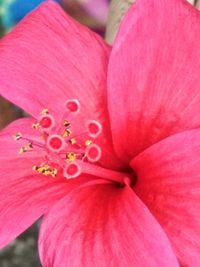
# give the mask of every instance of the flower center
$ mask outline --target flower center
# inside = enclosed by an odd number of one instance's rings
[[[129,175],[127,173],[123,173],[112,170],[106,169],[94,163],[99,161],[102,155],[101,147],[95,143],[95,139],[101,135],[103,129],[101,124],[95,120],[89,120],[83,125],[78,125],[78,129],[83,129],[83,131],[78,133],[74,133],[75,125],[68,120],[68,117],[78,116],[80,112],[81,108],[79,101],[76,99],[71,99],[65,102],[65,109],[58,123],[50,113],[48,109],[43,109],[39,118],[32,126],[39,133],[40,137],[39,139],[31,139],[24,136],[20,133],[17,133],[14,137],[15,140],[27,141],[26,145],[21,147],[19,151],[20,154],[37,150],[41,151],[45,153],[45,160],[41,164],[33,166],[33,171],[37,172],[40,174],[47,176],[57,177],[59,173],[67,179],[77,178],[83,173],[93,175],[104,180],[120,184],[128,184]]]

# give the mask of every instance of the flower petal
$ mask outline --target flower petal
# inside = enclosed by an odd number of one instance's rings
[[[81,184],[83,180],[61,182],[53,178],[35,174],[32,170],[33,165],[41,162],[41,157],[32,156],[26,156],[28,153],[21,156],[18,153],[18,145],[16,141],[12,140],[11,133],[21,130],[28,129],[31,120],[27,119],[23,119],[13,123],[0,134],[0,159],[1,163],[0,170],[0,248],[5,246],[27,228],[43,214],[49,210],[55,203],[75,187]]]
[[[42,263],[44,267],[64,267],[68,266],[73,267],[97,267],[101,266],[108,267],[128,267],[132,266],[137,267],[166,267],[178,267],[177,261],[172,251],[168,240],[159,225],[151,215],[150,213],[130,188],[117,188],[112,185],[99,185],[73,191],[69,196],[62,199],[45,217],[41,228],[39,244]]]
[[[143,150],[153,144],[172,134],[191,129],[200,126],[200,119],[199,115],[200,109],[200,77],[199,79],[200,57],[199,43],[200,35],[200,13],[184,0],[138,0],[129,11],[122,25],[112,51],[109,65],[108,78],[108,94],[109,106],[114,143],[118,155],[125,160],[129,160]]]
[[[132,165],[138,176],[138,181],[136,185],[135,190],[138,195],[144,202],[162,225],[172,243],[183,266],[191,267],[200,266],[200,220],[199,216],[200,212],[200,130],[191,130],[168,138],[154,145],[139,155],[132,161]]]
[[[102,134],[97,143],[102,147],[103,154],[102,161],[104,165],[109,162],[110,166],[115,166],[119,165],[119,161],[115,158],[112,146],[106,102],[106,78],[108,59],[110,49],[101,38],[91,31],[78,23],[64,13],[64,11],[57,4],[52,1],[44,1],[46,2],[28,16],[5,38],[1,41],[0,48],[0,71],[1,75],[0,80],[0,93],[11,101],[24,109],[34,117],[37,118],[43,108],[48,108],[51,114],[56,117],[56,121],[60,122],[63,117],[63,113],[66,112],[65,102],[69,99],[79,99],[81,106],[80,113],[75,120],[73,131],[79,134],[85,131],[84,126],[88,120],[97,120],[102,124],[103,128]]]
[[[52,1],[47,1],[29,15],[7,36],[1,42],[0,50],[1,56],[1,62],[0,66],[1,74],[1,94],[22,108],[35,117],[39,115],[40,111],[45,107],[49,107],[53,114],[63,113],[64,103],[69,98],[79,98],[83,105],[84,109],[92,114],[95,110],[90,110],[88,106],[92,106],[96,109],[96,105],[98,101],[103,102],[106,96],[105,86],[107,64],[109,52],[109,48],[100,37],[75,21],[64,13],[60,6]],[[96,95],[101,98],[98,100]],[[97,106],[100,107],[100,102]]]

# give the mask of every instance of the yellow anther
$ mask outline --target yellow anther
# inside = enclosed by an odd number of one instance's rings
[[[68,152],[66,155],[66,158],[67,162],[71,162],[76,160],[76,154],[72,152]]]
[[[46,176],[51,175],[52,177],[56,177],[56,176],[58,172],[59,171],[55,168],[51,168],[48,164],[41,164],[40,166],[36,166],[36,165],[33,166],[33,170],[38,172],[38,173]]]
[[[20,132],[16,134],[13,136],[14,141],[15,139],[16,141],[21,139],[22,138],[22,134]]]
[[[71,135],[71,131],[68,129],[66,129],[63,134],[64,139],[65,137],[69,137]]]
[[[55,167],[52,171],[52,174],[51,172],[52,177],[56,177],[57,175],[58,171]]]
[[[92,144],[93,142],[90,140],[86,140],[85,143],[86,146],[88,146]]]
[[[46,108],[44,108],[41,113],[41,115],[44,115],[49,114],[49,110]]]
[[[77,143],[75,142],[77,142],[75,138],[70,139],[69,142],[73,145]]]
[[[25,147],[21,147],[19,150],[19,154],[23,154],[25,151],[26,153],[26,151]]]
[[[69,127],[70,126],[70,122],[66,120],[64,120],[64,124],[63,122],[64,127]]]
[[[32,143],[27,144],[29,145],[24,146],[19,149],[19,154],[22,154],[28,151],[32,151],[33,149]]]
[[[37,171],[38,167],[38,166],[35,165],[31,168],[35,171]]]
[[[32,128],[35,129],[39,129],[40,125],[39,123],[34,123],[33,125],[32,123]]]

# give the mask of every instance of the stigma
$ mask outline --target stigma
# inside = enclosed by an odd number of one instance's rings
[[[44,155],[44,161],[39,164],[35,164],[32,168],[32,171],[45,176],[49,176],[55,178],[59,175],[67,179],[71,179],[76,178],[84,174],[94,175],[95,176],[111,182],[124,183],[124,178],[127,174],[118,172],[113,170],[104,169],[98,162],[101,158],[102,154],[102,149],[96,142],[98,137],[102,134],[103,128],[100,122],[91,118],[91,119],[83,122],[79,119],[75,119],[81,114],[81,105],[77,99],[70,99],[65,102],[63,113],[60,118],[55,118],[51,113],[48,108],[44,108],[41,112],[36,121],[32,124],[32,128],[37,132],[37,136],[40,136],[39,139],[34,137],[31,139],[27,137],[22,133],[18,133],[14,135],[14,140],[18,142],[23,141],[23,145],[19,150],[19,154],[30,153],[36,150],[42,151],[42,155]],[[77,133],[76,129],[82,129]]]
[[[82,171],[83,162],[89,163],[96,163],[101,157],[101,148],[95,143],[95,139],[102,133],[102,125],[97,121],[92,119],[85,122],[82,128],[84,128],[83,132],[74,134],[72,128],[74,128],[68,117],[78,116],[81,110],[80,102],[76,99],[70,99],[65,102],[65,109],[61,117],[61,121],[56,121],[54,117],[50,113],[48,108],[44,108],[41,113],[36,122],[32,123],[32,128],[39,132],[41,139],[36,141],[28,138],[21,133],[17,133],[14,137],[14,140],[18,141],[22,140],[28,143],[19,149],[19,154],[31,152],[38,148],[42,149],[45,153],[45,158],[47,160],[39,165],[33,165],[33,171],[37,172],[42,175],[56,177],[60,169],[64,177],[69,179],[78,177]],[[56,165],[59,167],[54,167]]]

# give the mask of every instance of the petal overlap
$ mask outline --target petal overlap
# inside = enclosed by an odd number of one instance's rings
[[[104,112],[106,108],[105,104],[106,100],[106,73],[110,49],[100,37],[68,16],[59,5],[52,1],[48,1],[40,5],[36,10],[32,12],[10,33],[1,41],[0,46],[1,62],[0,66],[1,74],[1,94],[22,108],[36,118],[43,108],[48,107],[53,115],[63,114],[64,102],[69,99],[78,98],[81,103],[82,110],[85,115]]]
[[[146,148],[172,134],[180,132],[184,130],[192,129],[200,126],[199,111],[200,113],[200,81],[199,77],[200,59],[199,41],[200,37],[200,18],[199,11],[195,10],[187,1],[183,0],[138,0],[131,8],[124,20],[120,29],[112,50],[109,64],[108,77],[108,100],[111,122],[111,126],[115,148],[119,156],[123,159],[128,161],[134,156]]]
[[[200,210],[200,130],[193,130],[174,135],[154,145],[136,157],[131,164],[138,176],[138,180],[134,190],[158,220],[170,239],[179,259],[183,266],[193,267],[200,265],[200,242],[199,238],[200,234],[200,220],[199,216]]]
[[[30,126],[32,119],[21,119],[13,123],[0,133],[0,159],[1,163],[0,174],[0,248],[5,246],[14,239],[36,221],[40,217],[51,208],[54,204],[68,193],[87,179],[83,178],[75,181],[58,180],[48,176],[45,177],[41,175],[34,173],[32,169],[35,164],[40,163],[45,160],[36,153],[35,156],[31,156],[27,153],[20,155],[18,154],[19,144],[12,139],[12,135],[19,131],[27,130],[25,131],[30,137],[33,131]]]
[[[19,131],[35,138],[35,133],[31,126],[33,119],[22,119],[12,124],[0,134],[0,247],[5,246],[40,217],[44,215],[39,241],[41,261],[45,267],[97,267],[101,266],[110,267],[178,267],[177,256],[183,266],[192,267],[200,265],[199,254],[200,248],[199,237],[200,185],[199,181],[200,165],[200,130],[190,130],[199,127],[200,95],[200,81],[198,71],[200,67],[200,52],[198,42],[200,38],[200,14],[183,0],[138,0],[125,18],[111,53],[108,74],[108,92],[106,88],[107,76],[107,69],[111,48],[99,37],[67,16],[53,1],[47,1],[22,21],[0,44],[0,84],[0,94],[21,107],[36,119],[43,108],[47,108],[56,120],[63,123],[65,103],[67,99],[79,99],[81,106],[80,117],[72,118],[76,134],[82,134],[82,126],[90,119],[99,121],[103,130],[97,141],[102,150],[102,158],[99,164],[106,168],[122,170],[130,162],[138,178],[134,190],[127,185],[123,188],[113,185],[97,177],[82,177],[68,181],[40,175],[32,170],[33,166],[40,164],[44,157],[40,149],[18,156],[19,143],[12,141],[12,135]]]
[[[73,133],[75,135],[80,135],[85,132],[85,128],[88,120],[96,120],[101,123],[103,130],[100,138],[96,141],[103,149],[101,164],[114,168],[120,168],[120,163],[115,154],[112,147],[112,140],[109,123],[109,118],[107,108],[106,80],[108,60],[110,52],[110,47],[105,43],[101,37],[75,21],[66,14],[59,5],[52,1],[46,1],[29,15],[9,34],[0,42],[0,71],[1,75],[0,80],[1,85],[0,90],[0,94],[16,104],[37,119],[44,108],[48,108],[50,113],[55,117],[56,122],[60,122],[66,112],[65,102],[69,99],[77,99],[80,103],[80,113],[76,116],[71,116]]]
[[[108,267],[128,267],[132,266],[137,267],[166,267],[178,267],[177,261],[175,255],[172,250],[170,244],[163,231],[147,209],[130,188],[117,188],[112,185],[99,185],[75,190],[60,201],[44,218],[41,228],[39,243],[41,260],[44,267],[63,267],[67,266],[74,267],[97,267],[101,266]]]

